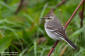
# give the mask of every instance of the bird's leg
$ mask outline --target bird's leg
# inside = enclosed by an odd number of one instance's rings
[[[53,46],[50,50],[48,54],[48,56],[50,56],[54,50],[59,41],[60,40],[56,40],[56,41]]]

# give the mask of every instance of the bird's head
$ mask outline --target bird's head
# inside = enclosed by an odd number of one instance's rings
[[[46,16],[41,19],[44,19],[46,23],[47,22],[48,22],[52,20],[56,17],[54,13],[52,12],[54,11],[50,11]]]
[[[54,19],[54,16],[46,16],[45,18],[44,16],[45,22],[48,22]]]
[[[50,12],[44,17],[43,18],[45,21],[46,22],[53,20],[55,18],[55,14],[52,12]]]

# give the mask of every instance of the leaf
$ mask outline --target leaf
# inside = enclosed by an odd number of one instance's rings
[[[4,51],[10,46],[12,38],[7,37],[3,37],[5,38],[0,39],[0,53]]]
[[[85,28],[85,25],[84,27],[74,32],[70,37],[72,37],[81,33]]]

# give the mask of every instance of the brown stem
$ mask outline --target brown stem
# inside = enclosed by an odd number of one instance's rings
[[[21,0],[19,5],[15,13],[15,14],[19,14],[18,13],[21,9],[23,5],[24,0]]]
[[[56,8],[54,8],[50,9],[54,11],[56,11],[54,10],[58,7],[59,7],[65,3],[66,3],[67,0],[63,0],[58,4],[57,3]]]
[[[82,7],[82,11],[80,11],[79,15],[81,20],[80,24],[80,28],[84,27],[83,26],[83,22],[84,16],[84,1]]]
[[[48,54],[48,56],[50,56],[54,50],[59,41],[60,40],[56,40],[56,41]]]
[[[81,18],[80,24],[80,28],[84,27],[83,26],[83,22],[84,16],[84,2],[83,2],[82,6],[82,10],[79,12],[80,20]],[[80,37],[84,37],[83,36],[83,32],[81,32],[80,35]],[[80,39],[81,39],[82,38],[80,38]],[[85,1],[85,0],[84,0],[84,1]]]
[[[64,4],[64,2],[65,4],[67,0],[62,0],[62,2],[60,2],[57,6],[56,4],[56,8]]]
[[[72,15],[66,23],[64,27],[65,27],[65,30],[75,15],[78,10],[82,4],[83,4],[84,0],[80,0],[82,1],[80,3],[74,11]]]
[[[61,51],[60,55],[58,56],[63,56],[67,48],[67,44]]]

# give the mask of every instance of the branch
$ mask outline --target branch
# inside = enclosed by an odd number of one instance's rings
[[[7,0],[4,0],[5,3],[7,3]]]
[[[84,27],[83,26],[83,22],[84,16],[84,1],[82,5],[82,9],[79,13],[80,19],[81,20],[80,23],[80,28]],[[80,37],[83,37],[83,32],[81,32],[80,35]]]
[[[80,27],[81,29],[83,27],[83,23],[84,15],[84,3],[83,1],[82,8],[83,9],[79,12],[80,20],[81,18]]]
[[[15,14],[19,14],[18,13],[21,9],[23,5],[24,0],[21,0],[19,5],[15,13]]]
[[[72,15],[66,23],[64,27],[65,27],[65,30],[75,15],[82,4],[83,4],[84,0],[80,0],[82,1],[80,3],[75,10]]]
[[[67,0],[63,0],[58,4],[57,3],[56,8],[52,8],[51,10],[55,11],[57,7],[59,7],[64,4],[65,4]]]
[[[48,54],[48,56],[50,56],[54,50],[59,41],[60,40],[56,40],[56,41]]]
[[[63,51],[61,51],[59,56],[63,56],[67,48],[67,44],[62,50]]]
[[[67,0],[62,0],[57,6],[56,4],[56,8],[64,4],[64,2],[65,4]]]

